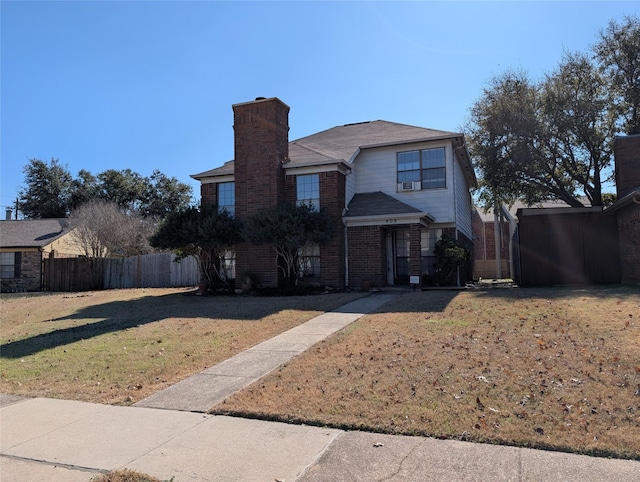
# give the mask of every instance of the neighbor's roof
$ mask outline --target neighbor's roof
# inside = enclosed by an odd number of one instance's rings
[[[289,142],[289,159],[284,167],[291,168],[340,163],[350,164],[361,150],[370,148],[448,139],[454,140],[455,148],[464,147],[463,134],[425,128],[390,122],[381,120],[339,126]],[[233,174],[233,161],[229,161],[221,167],[190,176],[195,179]],[[457,152],[464,171],[471,184],[475,186],[476,182],[475,174],[471,165],[467,151],[465,147],[462,152]]]
[[[561,200],[551,200],[529,205],[519,200],[518,200],[507,210],[510,216],[515,219],[517,211],[521,209],[536,208],[546,208],[550,209],[561,208],[567,208],[572,206]],[[491,207],[485,212],[482,207],[476,206],[477,212],[483,222],[494,222],[494,211]],[[590,202],[586,196],[581,196],[577,198],[585,207],[590,207]]]
[[[42,247],[46,246],[62,236],[70,232],[68,219],[54,219],[26,220],[6,220],[0,221],[0,247],[5,248],[27,248]]]

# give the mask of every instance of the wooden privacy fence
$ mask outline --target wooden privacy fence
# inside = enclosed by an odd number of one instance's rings
[[[620,283],[620,264],[617,224],[615,216],[608,216],[602,213],[601,208],[554,208],[548,209],[536,208],[518,209],[517,215],[519,220],[516,241],[516,269],[513,277],[520,286],[547,285]]]
[[[43,260],[43,290],[48,291],[84,291],[100,289],[113,289],[151,287],[159,288],[166,287],[195,286],[200,280],[199,268],[195,258],[189,257],[176,262],[174,253],[160,253],[130,257],[122,259],[88,258],[69,258],[47,259]]]

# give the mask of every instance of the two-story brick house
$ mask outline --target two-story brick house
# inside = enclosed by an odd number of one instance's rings
[[[284,204],[311,203],[331,217],[333,225],[331,240],[326,245],[306,247],[307,273],[313,282],[342,287],[384,286],[409,283],[410,276],[419,276],[432,270],[434,243],[445,233],[472,246],[470,189],[476,186],[476,179],[463,135],[383,121],[366,122],[335,127],[294,141],[288,141],[288,106],[276,98],[259,98],[254,101],[234,105],[235,159],[217,168],[191,176],[201,183],[202,204],[216,205],[235,214],[241,222],[265,207]],[[279,276],[273,248],[240,243],[229,250],[229,261],[238,277],[248,272],[259,278],[263,286],[276,286]],[[467,278],[467,272],[461,274],[462,281]]]

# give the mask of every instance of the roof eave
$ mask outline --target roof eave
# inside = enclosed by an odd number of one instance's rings
[[[343,216],[343,222],[347,227],[352,226],[390,225],[413,224],[420,224],[426,227],[435,221],[435,217],[428,213],[422,212],[416,213],[388,214],[358,216]]]
[[[640,187],[629,193],[604,210],[604,214],[612,214],[625,207],[631,204],[635,204],[640,205]]]

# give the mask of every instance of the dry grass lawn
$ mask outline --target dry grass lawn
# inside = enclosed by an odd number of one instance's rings
[[[628,287],[604,287],[598,288],[498,289],[471,291],[431,291],[407,293],[375,313],[364,317],[329,339],[317,345],[272,374],[213,408],[213,412],[392,433],[421,435],[571,451],[590,454],[640,459],[640,289]]]
[[[113,404],[131,404],[258,343],[289,329],[323,312],[337,307],[362,295],[342,293],[328,295],[282,298],[262,298],[238,296],[197,297],[185,289],[133,289],[60,294],[2,294],[0,301],[0,391],[18,395],[50,397]]]

